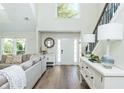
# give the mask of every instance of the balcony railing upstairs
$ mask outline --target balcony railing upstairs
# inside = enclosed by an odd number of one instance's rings
[[[90,51],[92,52],[95,47],[96,46],[98,42],[97,37],[97,29],[99,25],[105,24],[109,23],[112,18],[113,17],[115,13],[118,8],[118,6],[121,4],[119,3],[106,3],[104,8],[99,19],[93,32],[93,35],[94,33],[96,38],[95,39],[95,43],[91,44],[90,45]]]

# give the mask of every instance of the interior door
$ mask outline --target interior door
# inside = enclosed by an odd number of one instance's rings
[[[60,63],[65,65],[69,65],[74,64],[74,39],[70,39],[69,38],[65,39],[61,39],[61,48],[60,52],[61,56],[61,62]]]

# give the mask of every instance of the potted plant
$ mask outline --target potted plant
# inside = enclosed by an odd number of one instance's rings
[[[89,58],[90,61],[93,62],[100,63],[100,60],[98,56],[94,54],[91,54]]]

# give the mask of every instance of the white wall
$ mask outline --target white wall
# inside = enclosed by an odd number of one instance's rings
[[[82,31],[82,33],[92,33],[95,27],[100,15],[104,5],[104,3],[93,4],[89,3],[80,3],[80,18],[78,19],[58,19],[56,13],[56,6],[55,2],[54,4],[43,3],[45,4],[37,4],[37,15],[36,13],[37,17],[37,31],[54,32],[78,32]],[[39,46],[39,42],[37,45]],[[38,48],[39,50],[39,47]]]
[[[39,44],[43,46],[39,46],[43,48],[41,49],[45,49],[44,42],[44,41],[47,37],[51,37],[55,40],[55,44],[56,43],[54,48],[48,49],[49,52],[55,52],[57,48],[56,47],[57,43],[57,39],[60,38],[70,38],[74,39],[75,38],[79,39],[79,33],[66,33],[52,32],[41,32],[41,35],[40,39],[41,39],[39,43],[41,43]]]
[[[37,18],[37,30],[44,31],[49,31],[47,32],[51,31],[56,32],[54,31],[58,32],[61,31],[65,32],[68,31],[73,32],[77,32],[78,30],[78,32],[82,30],[84,32],[92,32],[95,26],[98,19],[99,5],[100,4],[81,3],[80,6],[80,18],[78,19],[58,19],[56,13],[56,5],[55,3],[50,4],[46,3],[47,4],[43,3],[45,4],[38,4],[37,10],[38,8],[39,10],[37,12],[38,17]]]
[[[0,32],[0,37],[3,38],[1,37],[14,38],[25,38],[26,40],[26,53],[36,53],[36,32]]]
[[[42,33],[40,32],[36,33],[38,34],[38,43],[37,41],[38,45],[37,48],[38,50],[37,51],[38,53],[41,52],[42,46],[42,42],[43,44],[42,39]]]
[[[44,40],[48,37],[52,37],[55,41],[55,46],[52,48],[47,49],[48,53],[52,53],[57,54],[57,40],[60,39],[68,38],[71,39],[79,39],[79,33],[65,33],[51,32],[40,32],[41,34],[39,35],[41,35],[39,39],[41,40],[39,40],[40,42],[39,43],[41,44],[39,44],[42,49],[42,50],[46,49],[44,45]],[[69,42],[68,41],[68,43],[69,43]]]
[[[102,12],[102,11],[104,8],[106,3],[99,3],[98,7],[99,6],[98,10],[99,12],[98,11],[99,14],[98,15],[100,16]]]
[[[87,28],[85,28],[86,31],[83,31],[83,28],[82,30],[80,34],[82,34],[80,36],[82,39],[83,35],[83,34],[88,33],[93,33],[93,32],[98,21],[104,8],[105,4],[106,3],[99,3],[95,6],[97,6],[97,11],[96,15],[97,13],[97,18],[94,19],[96,21],[90,22],[91,21],[89,20],[90,21],[85,23],[88,23],[86,24],[90,23],[88,27],[87,25]],[[84,55],[85,53],[85,48],[87,44],[82,42],[81,51]],[[86,18],[88,18],[89,19],[90,16],[90,18],[91,19],[92,18],[94,18],[91,16],[95,14],[94,13],[93,11],[92,10],[92,9],[88,11],[91,13],[93,13],[93,14],[89,14],[91,15],[89,16],[89,15],[85,17]],[[90,31],[89,29],[90,25],[92,29]],[[85,7],[84,9],[86,9]],[[82,5],[83,5],[83,4],[82,3]],[[82,14],[83,14],[83,13],[82,12]],[[92,24],[94,25],[91,25]],[[86,29],[87,29],[88,30],[86,30]]]

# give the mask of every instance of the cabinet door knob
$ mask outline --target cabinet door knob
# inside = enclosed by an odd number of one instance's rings
[[[93,77],[92,75],[91,79],[95,78]]]
[[[103,79],[101,76],[101,81],[102,83]]]
[[[89,68],[87,67],[86,67],[87,69]]]
[[[83,65],[82,68],[84,68]]]
[[[85,76],[88,77],[88,75]]]

